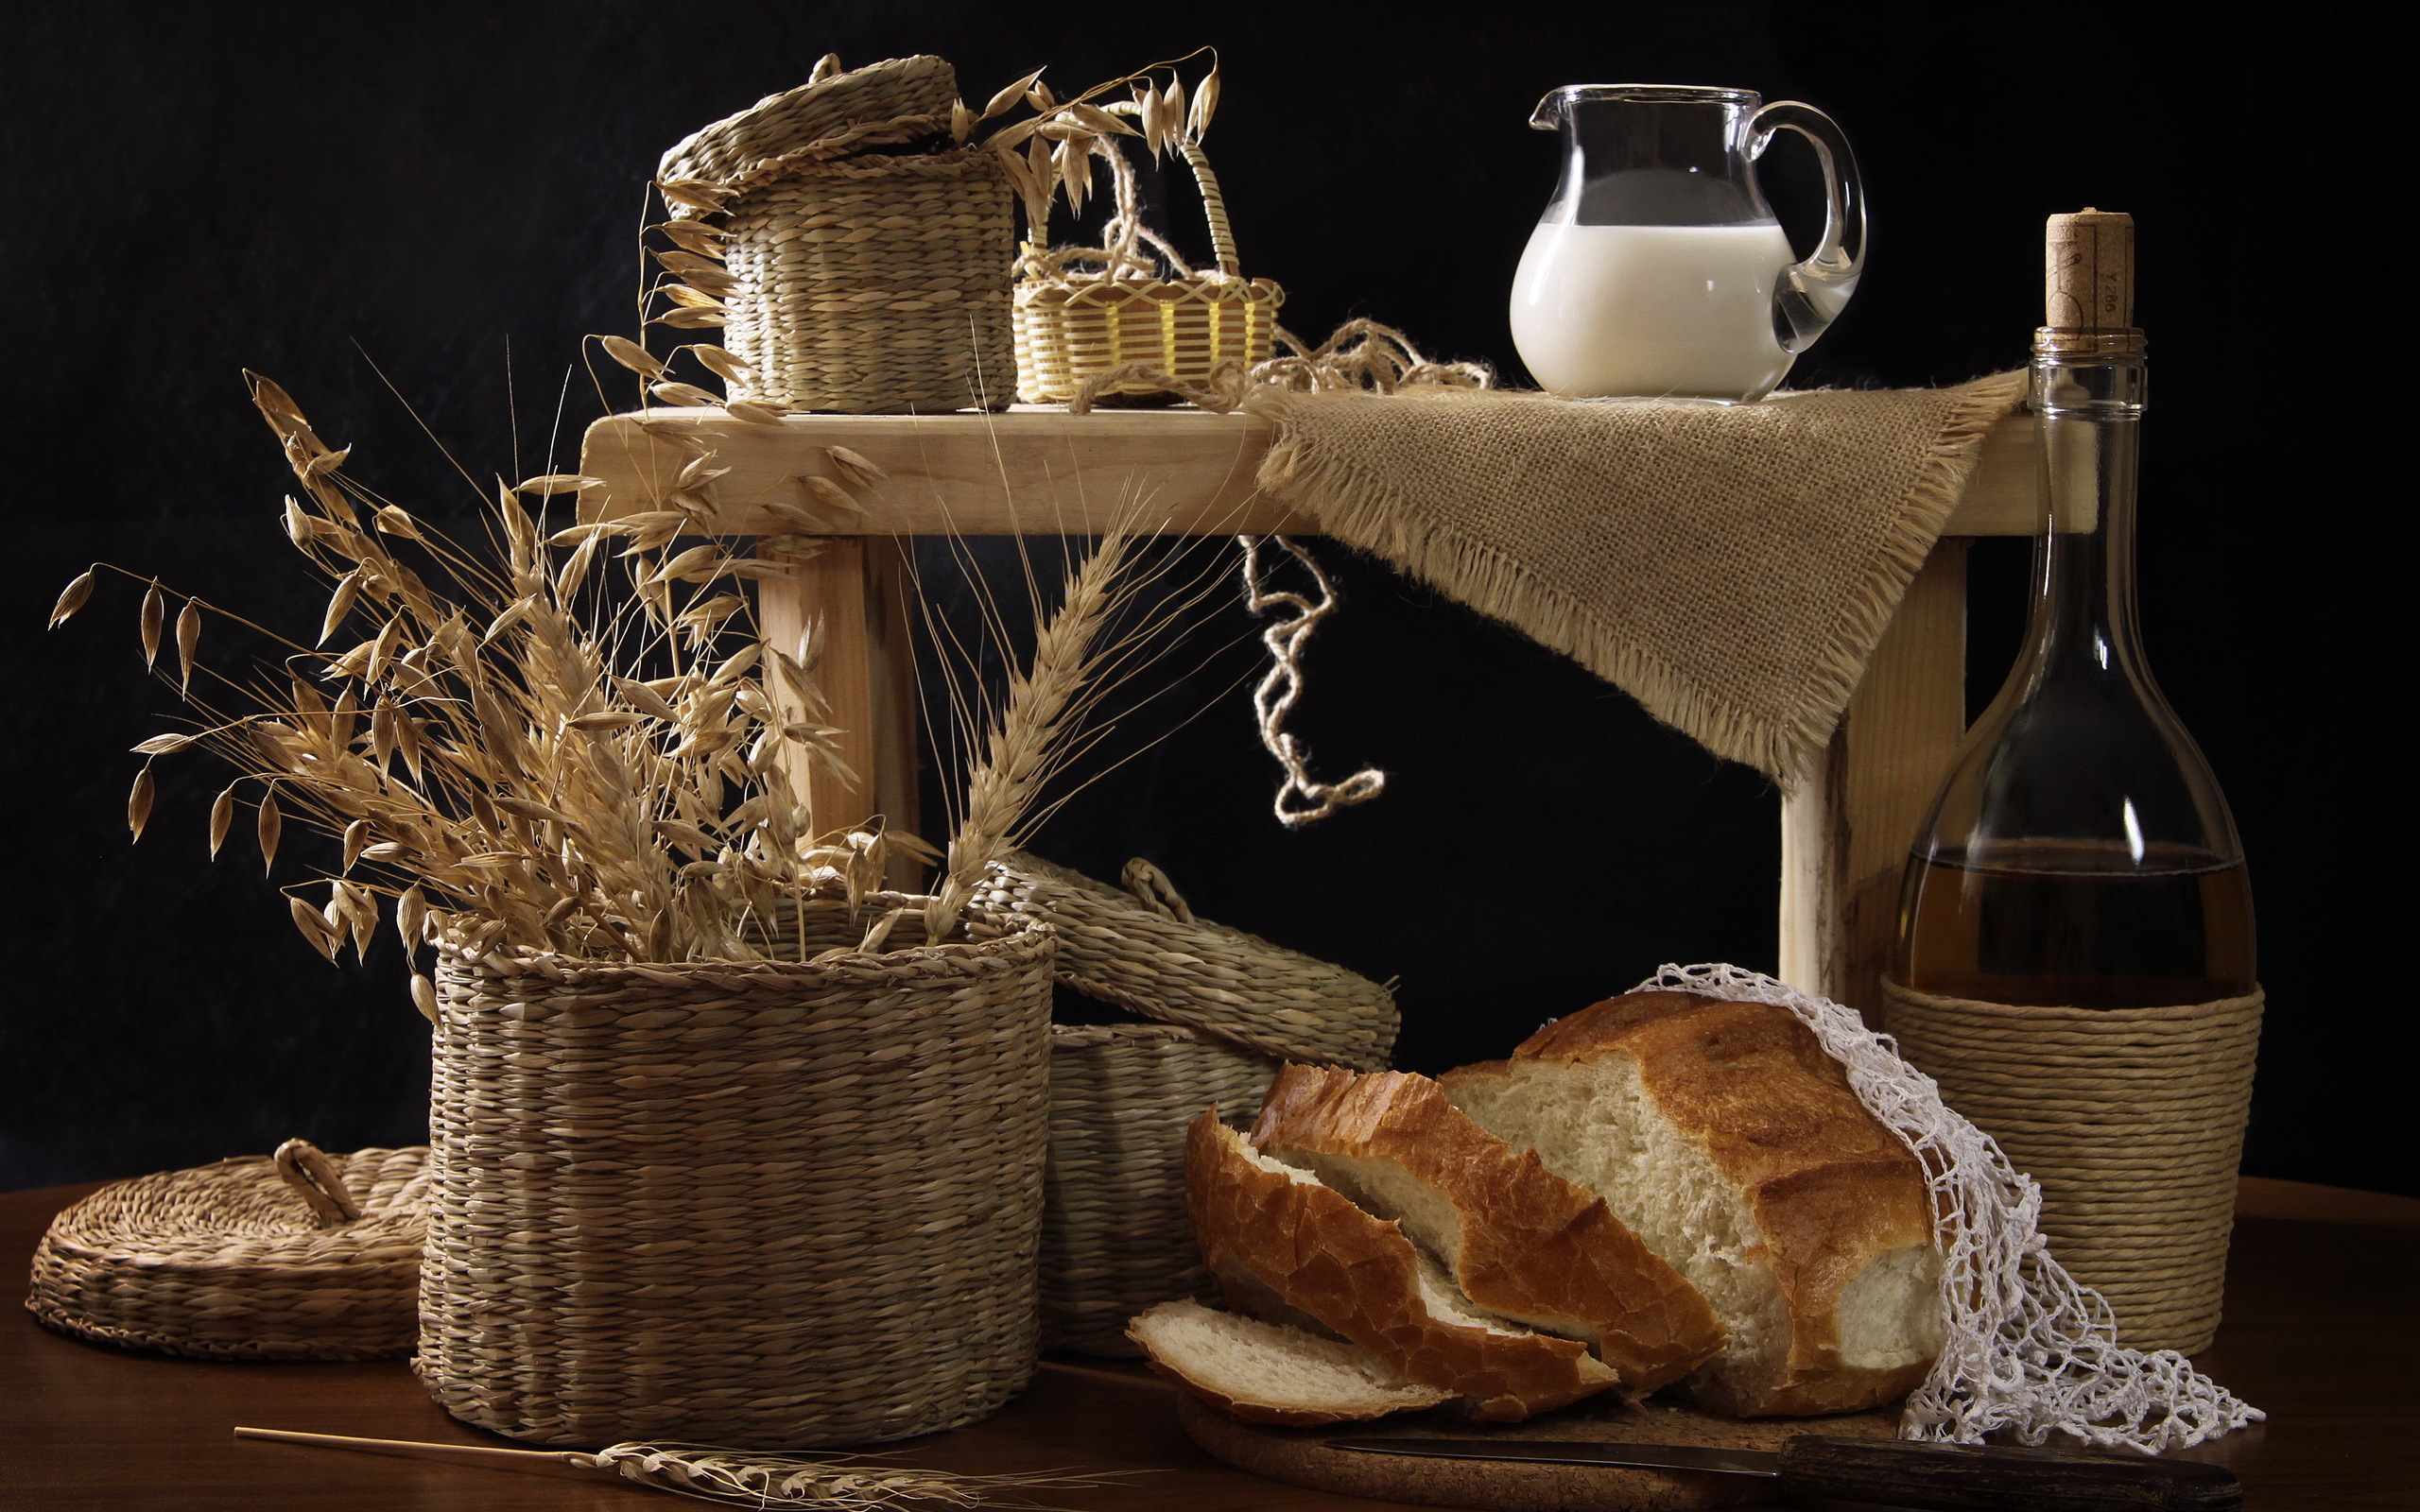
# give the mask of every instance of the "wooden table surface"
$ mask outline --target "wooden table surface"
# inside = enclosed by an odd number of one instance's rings
[[[232,1439],[235,1424],[336,1434],[503,1445],[506,1441],[454,1423],[426,1399],[406,1365],[233,1365],[144,1356],[79,1344],[43,1331],[13,1304],[0,1321],[0,1509],[131,1508],[477,1512],[673,1507],[678,1502],[652,1491]],[[2235,1468],[2253,1511],[2420,1507],[2419,1276],[2413,1262],[2420,1200],[2247,1177],[2241,1198],[2223,1328],[2200,1364],[2270,1415],[2269,1421],[2191,1452]],[[900,1447],[914,1462],[966,1471],[1067,1469],[1132,1472],[1104,1486],[1034,1493],[1035,1500],[1084,1512],[1212,1512],[1217,1509],[1322,1512],[1398,1506],[1296,1489],[1236,1472],[1199,1452],[1177,1431],[1168,1389],[1117,1363],[1096,1363],[1090,1374],[1046,1366],[1027,1395],[984,1422]],[[83,1186],[0,1194],[0,1252],[9,1255],[10,1297],[23,1297],[24,1262],[53,1212],[94,1188]]]

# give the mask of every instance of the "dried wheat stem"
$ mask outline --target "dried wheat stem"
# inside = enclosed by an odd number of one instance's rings
[[[1121,531],[1105,536],[1070,578],[1063,601],[1038,632],[1028,670],[1011,677],[1005,702],[987,731],[985,755],[969,778],[964,815],[949,843],[944,873],[927,912],[926,938],[946,939],[987,867],[1015,846],[1044,783],[1064,761],[1066,736],[1080,718],[1098,666],[1094,644],[1115,605],[1131,542]]]

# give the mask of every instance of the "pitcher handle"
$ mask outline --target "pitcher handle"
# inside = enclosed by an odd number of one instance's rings
[[[1784,349],[1796,354],[1810,346],[1841,312],[1856,289],[1865,254],[1867,228],[1865,207],[1854,152],[1837,124],[1822,111],[1798,101],[1777,101],[1761,108],[1750,122],[1749,149],[1752,160],[1760,159],[1779,130],[1795,130],[1813,145],[1824,173],[1827,215],[1821,242],[1811,256],[1788,267],[1775,291],[1775,332]]]

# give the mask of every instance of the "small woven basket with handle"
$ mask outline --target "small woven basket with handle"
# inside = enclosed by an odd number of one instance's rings
[[[747,378],[732,383],[730,398],[794,409],[851,413],[906,413],[1006,406],[1011,356],[1008,296],[1015,236],[1010,189],[994,153],[952,146],[948,129],[958,92],[953,69],[938,57],[913,57],[828,75],[704,129],[667,152],[658,172],[675,218],[700,218],[723,234],[722,269],[684,296],[691,308],[676,313],[676,324],[723,324],[725,348],[750,367]],[[720,207],[683,203],[683,192]]]
[[[1026,248],[1012,299],[1018,399],[1027,403],[1064,403],[1077,398],[1090,381],[1129,366],[1196,385],[1208,382],[1216,369],[1232,362],[1248,369],[1271,357],[1284,291],[1269,279],[1243,279],[1219,182],[1197,143],[1183,139],[1174,145],[1197,177],[1218,265],[1215,273],[1194,273],[1166,242],[1141,225],[1133,170],[1121,149],[1108,151],[1118,205],[1098,249]],[[1137,376],[1098,386],[1096,399],[1113,404],[1167,403],[1177,398],[1161,381]],[[1174,276],[1160,277],[1159,260],[1165,260]]]
[[[269,1157],[247,1157],[111,1184],[59,1213],[35,1252],[27,1307],[43,1324],[74,1337],[128,1348],[215,1359],[275,1361],[359,1361],[408,1356],[416,1338],[415,1301],[423,1242],[426,1148],[370,1149],[333,1158],[295,1139]]]
[[[568,1446],[674,1437],[752,1449],[878,1442],[941,1430],[984,1416],[1023,1387],[1037,1354],[1034,1273],[1046,1136],[1050,930],[1026,919],[997,921],[987,939],[922,943],[922,898],[875,893],[856,912],[838,896],[810,898],[791,942],[802,959],[638,966],[536,955],[441,956],[433,1089],[430,1202],[417,1368],[437,1400],[458,1418],[519,1438]],[[889,949],[857,950],[871,918],[893,911]]]
[[[1020,852],[992,871],[983,901],[989,919],[1022,916],[1049,921],[1060,939],[1058,981],[1085,995],[1127,1008],[1152,1022],[1052,1026],[1050,1157],[1042,1238],[1041,1297],[1045,1347],[1122,1357],[1138,1353],[1124,1332],[1127,1320],[1161,1301],[1213,1293],[1193,1239],[1185,1207],[1183,1147],[1186,1124],[1214,1103],[1234,1117],[1251,1117],[1284,1059],[1381,1068],[1396,1031],[1396,1012],[1387,989],[1355,973],[1198,918],[1159,870],[1140,859],[1127,865],[1124,891]]]

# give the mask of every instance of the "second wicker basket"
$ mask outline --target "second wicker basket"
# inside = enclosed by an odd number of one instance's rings
[[[1282,1060],[1290,1059],[1382,1067],[1395,1032],[1396,1013],[1387,989],[1348,971],[1196,917],[1158,869],[1138,859],[1125,868],[1126,891],[1022,853],[994,868],[984,900],[993,919],[1018,915],[1049,921],[1060,938],[1059,981],[1076,990],[1159,1022],[1054,1025],[1052,1032],[1050,1157],[1043,1230],[1041,1293],[1045,1347],[1132,1357],[1125,1322],[1154,1304],[1209,1291],[1185,1211],[1183,1146],[1187,1124],[1213,1104],[1234,1118],[1252,1117]]]

